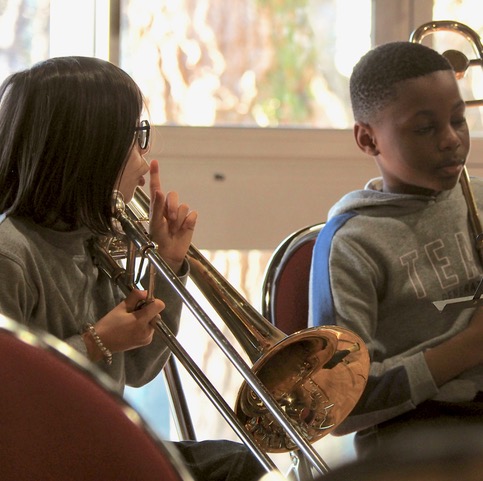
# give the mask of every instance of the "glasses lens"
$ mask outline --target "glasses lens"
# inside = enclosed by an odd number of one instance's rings
[[[137,128],[138,134],[137,132],[137,137],[139,145],[142,150],[144,150],[148,147],[149,143],[150,131],[150,125],[148,121],[144,120],[140,123],[140,127]]]

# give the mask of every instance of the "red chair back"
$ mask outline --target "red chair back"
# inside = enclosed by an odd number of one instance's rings
[[[318,234],[323,227],[324,222],[297,230],[282,241],[272,255],[267,265],[262,288],[262,314],[278,328],[288,335],[306,328],[308,324],[308,303],[309,281],[313,247]]]
[[[115,390],[108,377],[66,344],[50,335],[35,333],[0,315],[0,431],[1,481],[43,480],[62,481],[108,480],[179,481],[192,479],[177,457],[172,447],[161,441],[152,433],[136,411]]]

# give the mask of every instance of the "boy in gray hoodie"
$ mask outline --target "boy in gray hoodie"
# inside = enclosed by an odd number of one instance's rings
[[[483,309],[455,303],[447,305],[441,312],[434,302],[474,295],[481,278],[482,268],[469,221],[467,204],[459,180],[463,172],[470,145],[469,133],[465,117],[465,103],[460,94],[453,70],[445,58],[434,50],[412,42],[393,42],[375,48],[362,57],[354,69],[350,81],[351,102],[355,120],[354,135],[359,149],[374,158],[382,176],[369,182],[365,188],[345,195],[330,210],[327,223],[317,240],[313,256],[310,287],[310,321],[312,325],[336,324],[349,329],[361,336],[370,351],[371,365],[367,386],[357,406],[337,430],[338,435],[356,431],[355,444],[360,458],[404,431],[420,425],[483,421]],[[483,203],[483,182],[472,178],[471,184],[478,206]]]

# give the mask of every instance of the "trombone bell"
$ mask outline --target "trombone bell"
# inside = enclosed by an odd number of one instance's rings
[[[251,369],[284,412],[298,428],[310,443],[314,443],[334,430],[348,415],[359,399],[366,384],[370,365],[368,350],[361,338],[351,331],[337,326],[321,326],[305,329],[288,336],[269,322],[240,295],[194,246],[190,246],[187,257],[190,265],[190,276],[200,291],[211,304],[254,364]],[[294,451],[296,445],[272,414],[245,381],[240,388],[236,402],[235,413],[263,451],[271,453]]]
[[[199,290],[211,304],[254,364],[239,391],[234,414],[259,448],[266,453],[280,453],[292,451],[297,448],[309,456],[323,473],[325,468],[306,443],[313,443],[334,430],[348,415],[359,399],[366,384],[369,370],[369,354],[364,342],[353,332],[336,326],[322,326],[306,329],[287,336],[268,321],[242,297],[208,261],[195,246],[191,245],[186,256],[190,265],[190,276]],[[149,198],[143,190],[138,188],[129,204],[118,209],[117,219],[121,221],[126,240],[135,243],[140,252],[149,251],[148,257],[156,264],[162,264],[153,251],[153,246],[140,225],[149,218]],[[219,346],[230,352],[232,347],[212,332],[212,337]],[[183,300],[195,303],[182,285],[178,292]],[[163,269],[158,272],[170,279],[175,273],[165,273]],[[245,367],[233,362],[242,374]],[[198,317],[202,324],[207,324],[203,315]],[[198,314],[197,306],[192,306],[194,311]]]
[[[362,340],[349,330],[333,326],[320,326],[304,330],[287,337],[273,346],[260,360],[255,363],[252,369],[271,393],[279,405],[300,428],[309,442],[313,443],[334,430],[349,414],[358,400],[366,383],[369,366],[369,358]],[[234,411],[261,447],[268,452],[287,452],[295,449],[296,445],[274,419],[270,412],[244,382],[239,392]]]

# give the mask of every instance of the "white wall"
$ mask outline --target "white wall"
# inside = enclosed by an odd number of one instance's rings
[[[149,157],[160,159],[162,184],[165,190],[177,190],[183,199],[200,213],[193,243],[202,249],[273,249],[290,233],[298,228],[324,220],[331,205],[347,192],[363,187],[366,181],[378,173],[373,159],[360,152],[355,145],[351,131],[286,129],[199,128],[157,127],[154,136],[153,147]],[[483,175],[483,139],[473,139],[468,167],[470,175]]]

